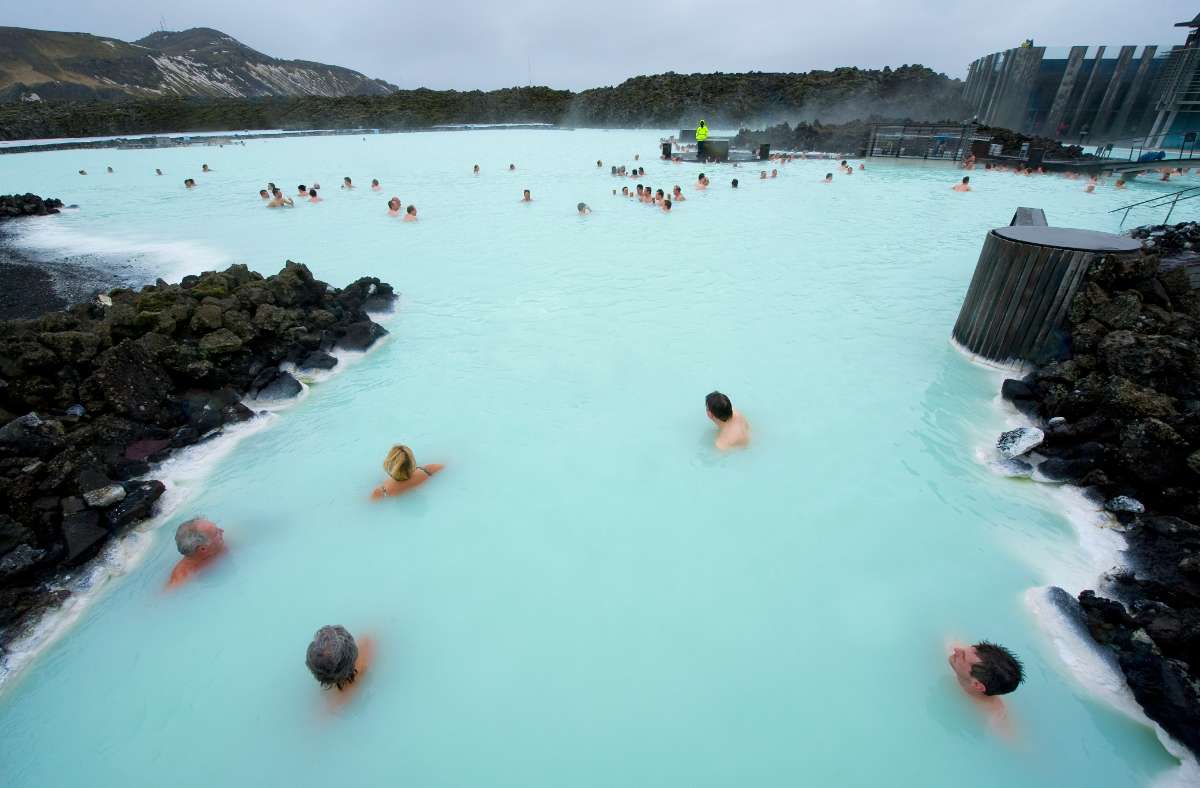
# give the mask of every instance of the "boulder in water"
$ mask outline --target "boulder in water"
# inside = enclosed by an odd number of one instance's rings
[[[1007,431],[1000,435],[996,445],[1002,457],[1006,459],[1012,459],[1025,454],[1042,444],[1045,438],[1044,431],[1035,427],[1022,427]]]

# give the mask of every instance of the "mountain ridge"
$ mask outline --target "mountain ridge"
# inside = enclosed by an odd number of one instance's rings
[[[212,98],[383,96],[398,90],[397,86],[344,67],[299,60],[283,60],[262,53],[213,28],[192,28],[180,31],[157,31],[133,42],[85,33],[37,30],[32,28],[0,27],[0,101],[120,100],[174,96]]]

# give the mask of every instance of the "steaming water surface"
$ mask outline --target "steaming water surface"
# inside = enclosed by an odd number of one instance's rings
[[[371,273],[404,293],[387,341],[243,441],[148,538],[148,554],[0,695],[0,757],[7,786],[249,785],[574,786],[1142,786],[1177,769],[1149,727],[1097,699],[1089,684],[1112,676],[1074,676],[1028,589],[1058,582],[1077,592],[1105,569],[1042,486],[995,477],[976,456],[1007,420],[994,401],[1000,378],[957,354],[947,340],[986,230],[1006,223],[1017,205],[1044,207],[1053,224],[1115,230],[1107,209],[1163,190],[1154,184],[1084,195],[1081,182],[973,172],[974,193],[950,192],[960,173],[945,166],[868,160],[868,170],[821,185],[830,162],[797,162],[763,183],[754,168],[709,167],[712,189],[692,189],[699,167],[655,161],[655,132],[484,131],[250,142],[245,147],[83,151],[0,156],[0,183],[80,204],[79,211],[24,225],[22,243],[58,255],[93,251],[149,280],[243,261],[268,274],[292,258],[336,286]],[[1017,738],[999,739],[954,684],[942,651],[946,636],[997,639],[1024,657],[1029,679],[1009,701]],[[379,657],[352,704],[333,714],[302,662],[312,631],[329,622],[378,637]],[[177,556],[171,536],[179,521],[200,512],[222,524],[233,549],[226,563],[169,596],[161,588]],[[448,469],[416,494],[372,506],[365,498],[393,441]],[[688,199],[670,215],[613,196],[608,168],[641,153],[652,186],[683,185]],[[717,457],[702,397],[722,388],[755,426],[751,450]],[[255,193],[269,179],[289,192],[318,179],[326,202],[269,212]],[[420,208],[416,225],[385,216],[390,194]],[[343,174],[360,187],[338,191]]]

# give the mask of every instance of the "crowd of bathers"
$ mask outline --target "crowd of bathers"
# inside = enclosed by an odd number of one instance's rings
[[[1015,690],[1025,677],[1021,662],[1006,648],[983,640],[974,645],[950,645],[948,662],[962,690],[992,712],[992,716],[1003,728],[1007,717],[999,697]],[[335,690],[333,703],[344,702],[372,661],[375,651],[374,638],[367,634],[356,639],[343,625],[326,625],[317,630],[307,648],[304,662],[321,687]],[[204,517],[194,517],[177,526],[175,544],[182,557],[172,571],[167,584],[170,589],[179,585],[227,553],[223,529]],[[371,501],[396,497],[422,486],[445,467],[442,463],[417,464],[413,449],[398,443],[390,448],[383,462],[384,480],[370,492]],[[705,397],[705,415],[716,426],[715,446],[720,452],[749,446],[751,427],[743,415],[733,407],[728,396],[716,390]],[[632,191],[628,185],[612,193],[670,213],[674,205],[687,200],[680,185],[673,185],[670,194],[639,182]],[[320,183],[299,184],[294,198],[288,197],[272,182],[258,193],[269,208],[294,208],[297,201],[321,203]],[[612,166],[612,177],[645,179],[645,167],[636,166]],[[387,200],[387,215],[401,216],[402,204],[397,196]],[[711,185],[706,173],[699,173],[693,188],[703,191]],[[416,221],[416,206],[403,207],[404,221]],[[795,158],[787,154],[770,157],[780,168]],[[780,177],[777,169],[759,171],[761,180]],[[855,169],[844,159],[838,166],[844,175],[852,175]],[[355,190],[352,178],[345,176],[340,189]],[[576,208],[582,216],[591,212],[591,208],[581,201]],[[371,191],[383,191],[378,179],[371,179]],[[968,191],[969,175],[954,189]],[[532,202],[531,190],[524,189],[521,202]],[[185,188],[196,188],[194,178],[184,179]],[[973,157],[962,164],[967,170],[974,167]],[[832,183],[833,172],[823,178],[822,183]],[[731,179],[731,188],[738,188],[738,178]],[[477,163],[472,170],[477,176],[482,171]],[[201,172],[213,172],[205,163]],[[597,168],[603,168],[603,161],[596,161]]]

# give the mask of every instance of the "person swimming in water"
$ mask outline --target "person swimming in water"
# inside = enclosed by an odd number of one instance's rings
[[[266,189],[260,189],[259,195],[262,200],[270,200],[270,195]]]
[[[822,182],[826,184],[831,184],[833,181],[833,173],[829,172],[831,173],[827,173]]]
[[[406,213],[403,220],[405,222],[413,222],[417,221],[417,210],[415,205],[410,204],[406,209]]]
[[[158,168],[155,169],[156,176],[162,176],[163,174],[162,170]]]
[[[656,190],[654,197],[654,202],[660,205],[665,198],[665,194],[662,188]]]
[[[374,191],[381,191],[381,187],[382,188],[378,179],[372,179],[370,188]]]
[[[589,206],[583,202],[577,203],[577,209],[578,215],[583,216],[590,214],[591,210]]]
[[[1085,193],[1094,193],[1096,185],[1094,182],[1089,182],[1085,187]]]
[[[767,179],[767,172],[766,170],[762,170],[761,172],[760,170],[760,179]]]
[[[952,189],[956,192],[968,192],[972,190],[969,184],[970,178],[969,176],[964,176],[959,184],[956,184]]]
[[[285,197],[279,189],[276,189],[273,194],[273,198],[267,205],[268,208],[290,207],[294,207],[294,204],[291,198]]]
[[[527,203],[532,201],[531,193],[529,189],[525,189],[523,192],[523,196],[521,202],[525,202]]]
[[[308,193],[309,203],[317,203],[323,201],[323,198],[319,197],[318,193],[316,188],[309,188]]]
[[[664,199],[661,204],[661,208],[664,213],[670,213],[672,206],[672,201],[669,199]]]
[[[374,660],[375,650],[374,639],[366,635],[358,641],[341,625],[326,625],[317,630],[306,650],[305,664],[323,689],[336,689],[338,695],[333,697],[336,703],[345,702]]]
[[[629,190],[628,186],[623,186],[621,192],[621,196],[626,197],[630,196],[629,195]]]
[[[114,173],[113,167],[109,166],[106,169],[107,173],[110,174]]]
[[[1012,733],[1005,705],[999,696],[1011,693],[1023,682],[1025,675],[1022,663],[1008,648],[986,641],[982,641],[972,645],[951,644],[948,662],[961,689],[989,715],[992,726],[996,732],[1008,736]]]
[[[395,445],[386,456],[383,466],[388,478],[380,485],[374,488],[370,496],[372,500],[399,495],[423,484],[444,468],[444,464],[428,464],[424,466],[416,465],[414,454],[407,446]]]
[[[402,204],[400,199],[394,195],[387,203],[388,209],[388,215],[393,216],[399,216],[401,211]]]
[[[677,184],[673,187],[672,196],[672,200],[675,202],[685,201],[686,199],[682,192],[681,186]]]
[[[733,189],[737,189],[739,185],[739,179],[735,178],[731,180],[731,186]]]
[[[509,167],[509,171],[515,171],[516,167],[515,168],[515,164],[510,163]]]
[[[708,180],[704,173],[700,173],[698,176],[695,188],[699,190],[703,190],[707,188],[708,184]]]
[[[86,176],[87,174],[86,170],[82,169],[81,168],[78,172],[78,174]]]
[[[303,184],[298,185],[298,191],[297,196],[302,198],[307,197],[307,187]]]
[[[772,168],[770,178],[774,178],[778,177],[778,171],[777,169],[773,169]]]
[[[212,172],[212,171],[206,163],[202,165],[202,172],[207,173]]]
[[[477,175],[480,174],[480,165],[476,163],[473,167],[473,174]]]
[[[750,426],[741,413],[733,409],[731,402],[726,395],[718,391],[714,391],[707,395],[705,400],[707,417],[717,426],[718,432],[715,442],[716,448],[722,451],[748,445],[750,438]]]
[[[597,161],[596,165],[598,169],[602,168],[603,164],[602,160],[597,160]]]
[[[190,189],[194,188],[196,184],[193,178],[188,178],[184,180],[184,184],[185,188]]]
[[[343,177],[343,182],[341,188],[349,190],[355,188],[352,183],[352,179],[348,176]]]
[[[175,536],[176,547],[183,557],[174,567],[168,581],[168,587],[174,587],[184,582],[216,559],[225,554],[224,531],[212,522],[202,517],[195,517],[184,522],[177,529]]]
[[[1126,189],[1126,181],[1122,178],[1118,178],[1114,184],[1114,188],[1119,189]]]

